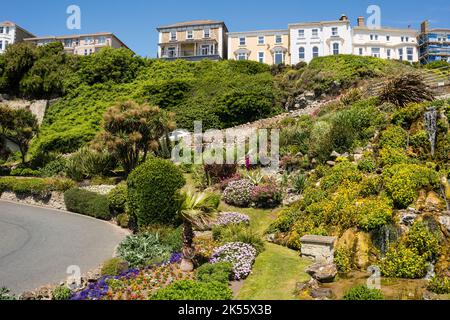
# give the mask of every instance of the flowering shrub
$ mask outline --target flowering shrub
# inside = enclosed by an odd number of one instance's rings
[[[242,177],[240,173],[237,173],[232,176],[232,177],[221,180],[221,181],[219,184],[220,190],[224,191],[229,185],[231,182],[235,182],[241,180],[242,178]]]
[[[384,260],[382,260],[381,267],[382,274],[387,277],[396,278],[419,279],[425,277],[427,270],[428,265],[425,257],[420,256],[417,252],[413,249],[408,248],[402,245],[395,247],[391,247]]]
[[[225,212],[219,214],[217,220],[214,224],[214,226],[226,226],[232,224],[244,224],[249,225],[250,223],[250,217],[244,214],[232,212]]]
[[[238,180],[240,181],[231,182],[225,190],[223,194],[223,198],[226,203],[230,205],[234,205],[240,207],[246,207],[250,205],[251,201],[251,193],[255,186],[253,183],[247,180]]]
[[[250,273],[257,254],[256,250],[250,245],[244,243],[238,242],[229,243],[215,250],[211,259],[209,263],[228,262],[232,263],[233,267],[233,279],[238,280],[245,279]]]
[[[257,186],[252,190],[251,195],[251,199],[254,205],[259,208],[274,208],[278,206],[282,201],[282,193],[276,184],[271,183],[265,185]]]
[[[214,251],[220,244],[212,239],[211,238],[201,237],[195,237],[194,240],[194,245],[196,254],[199,261],[203,261],[207,262],[212,256]]]

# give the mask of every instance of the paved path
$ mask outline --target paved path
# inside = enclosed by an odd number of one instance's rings
[[[17,294],[45,285],[64,281],[67,277],[66,271],[69,266],[75,265],[80,267],[82,274],[96,268],[111,257],[116,247],[125,236],[126,232],[109,223],[82,216],[54,210],[0,201],[0,287],[5,286]]]

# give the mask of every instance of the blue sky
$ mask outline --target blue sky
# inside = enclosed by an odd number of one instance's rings
[[[225,21],[230,31],[245,31],[262,29],[287,28],[288,23],[337,19],[342,13],[346,13],[354,25],[358,15],[367,16],[366,9],[371,4],[379,5],[382,10],[382,25],[397,27],[411,26],[418,28],[422,20],[429,19],[434,27],[450,27],[450,2],[446,0],[394,0],[371,1],[359,0],[319,0],[315,1],[295,0],[281,0],[275,1],[259,0],[229,0],[225,1],[203,0],[182,1],[178,0],[130,0],[124,1],[110,0],[15,0],[13,1],[3,1],[1,5],[0,20],[10,20],[22,26],[38,36],[109,31],[114,33],[139,55],[155,57],[157,48],[157,33],[155,28],[160,25],[196,19],[212,19]],[[72,4],[80,6],[82,15],[82,29],[75,32],[66,28],[66,8]]]

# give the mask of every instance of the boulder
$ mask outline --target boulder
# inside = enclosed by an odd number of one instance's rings
[[[327,161],[327,165],[331,166],[332,167],[333,167],[337,164],[333,161]]]
[[[342,156],[340,155],[342,154],[337,153],[339,152],[333,151],[330,156],[332,159],[336,159]]]
[[[359,232],[356,237],[355,253],[354,264],[358,269],[362,270],[366,270],[370,265],[370,255],[371,239],[369,234],[367,233]]]
[[[446,229],[449,234],[450,232],[450,215],[443,215],[439,217],[439,221],[442,226]]]
[[[402,210],[398,212],[398,213],[400,224],[407,227],[411,227],[414,223],[418,217],[418,215],[415,211],[409,210]]]
[[[307,273],[314,279],[321,283],[324,283],[333,282],[338,273],[337,266],[333,263],[325,263],[327,264],[320,263],[316,263],[306,269],[306,273]]]
[[[318,288],[316,289],[312,289],[310,292],[310,296],[315,299],[318,300],[329,300],[333,298],[333,292],[331,289],[327,288]]]

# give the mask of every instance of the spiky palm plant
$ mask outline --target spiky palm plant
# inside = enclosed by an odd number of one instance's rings
[[[188,272],[193,270],[193,259],[195,255],[195,250],[193,245],[194,233],[194,227],[201,229],[208,225],[209,223],[215,215],[219,202],[214,194],[196,193],[187,192],[182,195],[184,199],[179,212],[183,222],[183,258],[181,267],[183,271]]]

